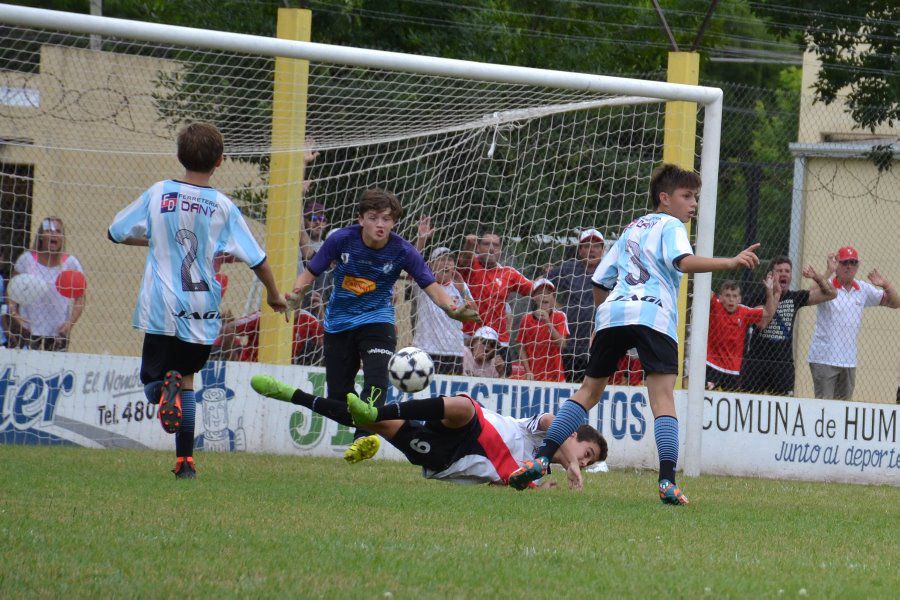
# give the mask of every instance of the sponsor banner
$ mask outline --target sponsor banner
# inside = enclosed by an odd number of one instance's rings
[[[897,434],[900,406],[709,393],[704,400],[701,471],[707,473],[900,485],[900,451]],[[98,448],[115,447],[174,449],[174,438],[163,431],[156,417],[156,407],[147,403],[139,377],[140,358],[2,349],[0,353],[0,443],[69,444]],[[202,451],[242,451],[339,457],[352,441],[352,431],[304,408],[258,396],[249,386],[253,374],[270,374],[315,395],[325,395],[325,376],[323,368],[259,365],[254,363],[210,362],[195,377],[197,450]],[[609,440],[609,465],[614,468],[657,468],[657,458],[649,400],[645,388],[609,386],[588,419]],[[489,409],[518,418],[555,411],[578,390],[578,385],[438,376],[429,388],[411,396],[390,388],[387,402],[441,395],[469,394]],[[403,459],[401,454],[388,444],[382,444],[380,458]],[[686,416],[686,393],[675,392],[678,415]],[[685,421],[680,421],[683,462]]]
[[[898,425],[900,409],[897,405],[860,403],[826,400],[783,398],[752,395],[707,392],[704,401],[701,468],[704,473],[799,479],[900,485],[900,445],[898,441]]]

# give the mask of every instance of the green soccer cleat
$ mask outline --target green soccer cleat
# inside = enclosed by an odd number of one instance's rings
[[[369,435],[369,436],[358,438],[348,447],[344,454],[344,460],[350,464],[354,464],[374,457],[380,447],[380,441],[378,435]]]
[[[374,393],[370,395],[370,399],[366,401],[361,400],[355,393],[347,393],[347,400],[348,408],[354,424],[358,427],[364,427],[376,421],[378,414],[378,410],[375,404],[377,397]]]
[[[278,380],[271,376],[267,375],[254,375],[251,379],[251,388],[261,395],[271,398],[286,402],[291,402],[295,388]]]
[[[509,486],[517,490],[521,491],[527,488],[534,481],[540,478],[547,473],[548,469],[547,459],[543,457],[537,457],[533,460],[526,460],[521,467],[512,473],[509,477],[508,482]]]
[[[659,496],[662,503],[679,506],[689,504],[689,501],[679,488],[672,482],[666,479],[664,479],[659,481]]]

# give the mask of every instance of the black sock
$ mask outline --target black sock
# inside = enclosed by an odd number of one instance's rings
[[[347,407],[346,400],[340,400],[318,397],[298,389],[296,389],[292,397],[292,403],[309,408],[315,412],[323,416],[340,424],[350,427],[355,427]]]
[[[561,445],[545,437],[543,442],[536,453],[535,457],[540,458],[542,457],[547,459],[548,464],[551,462],[553,457]]]
[[[439,396],[425,399],[412,400],[384,405],[378,408],[378,421],[397,419],[406,420],[439,421],[444,418],[444,400],[443,396]]]
[[[671,460],[660,460],[659,479],[660,480],[666,479],[675,484],[675,478],[676,462]]]
[[[192,457],[194,446],[195,420],[195,401],[194,394],[192,389],[182,389],[181,394],[182,424],[175,433],[176,453],[176,457]]]

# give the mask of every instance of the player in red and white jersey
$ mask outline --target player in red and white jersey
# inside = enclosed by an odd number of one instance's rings
[[[462,483],[488,483],[506,486],[510,474],[517,470],[522,462],[531,457],[553,419],[549,413],[522,419],[504,416],[481,406],[468,395],[445,396],[388,404],[378,407],[362,401],[354,394],[349,394],[347,403],[328,398],[317,397],[265,375],[256,375],[251,380],[251,387],[262,395],[306,407],[330,419],[350,427],[357,426],[379,434],[404,454],[409,462],[423,468],[423,477]],[[551,461],[562,465],[569,473],[576,472],[598,461],[605,460],[608,452],[607,442],[597,430],[588,425],[582,425],[559,448]],[[580,488],[581,478],[569,476],[570,485]]]

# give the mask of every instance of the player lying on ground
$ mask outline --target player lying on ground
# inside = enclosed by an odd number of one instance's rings
[[[532,418],[514,419],[483,408],[468,395],[444,396],[377,406],[361,401],[355,394],[347,393],[347,402],[315,396],[265,375],[257,375],[251,378],[252,389],[265,396],[302,406],[348,427],[356,426],[380,435],[399,450],[412,464],[423,467],[423,477],[463,483],[488,483],[506,486],[510,474],[518,469],[520,463],[531,457],[553,419],[552,415],[545,413]],[[580,470],[598,461],[605,460],[608,452],[607,442],[597,430],[588,425],[582,425],[559,446],[551,460],[567,469],[570,488],[579,489],[583,486]],[[555,482],[543,482],[540,487],[552,487]]]

